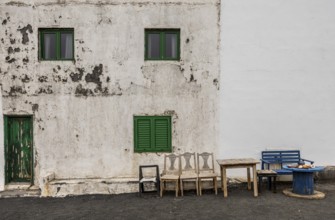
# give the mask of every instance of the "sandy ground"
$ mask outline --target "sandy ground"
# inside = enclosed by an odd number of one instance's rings
[[[316,183],[316,189],[325,193],[327,198],[320,200],[309,200],[287,197],[281,191],[291,185],[279,184],[277,193],[273,193],[264,189],[258,198],[253,197],[252,191],[248,191],[245,185],[229,186],[228,198],[224,198],[221,190],[217,196],[210,190],[206,190],[202,196],[196,196],[194,191],[187,191],[183,197],[175,198],[173,192],[166,193],[162,199],[155,194],[145,194],[140,198],[137,193],[114,195],[90,195],[60,198],[6,198],[0,199],[0,219],[146,219],[239,219],[264,219],[269,220],[279,219],[284,220],[288,219],[292,220],[297,219],[301,220],[314,219],[320,220],[325,219],[330,220],[335,218],[335,182]]]

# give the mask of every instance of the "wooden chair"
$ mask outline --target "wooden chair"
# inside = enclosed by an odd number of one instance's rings
[[[180,176],[180,184],[181,196],[183,196],[183,182],[186,181],[195,181],[197,196],[198,194],[198,177],[196,169],[196,162],[195,153],[191,153],[187,152],[185,153],[180,155],[180,165],[181,169]]]
[[[160,197],[164,196],[163,195],[163,191],[166,190],[166,183],[169,182],[173,182],[175,183],[175,187],[176,197],[178,197],[179,186],[180,166],[180,156],[174,154],[164,155],[164,168],[162,172],[162,174],[160,178]]]
[[[214,166],[214,162],[213,153],[210,153],[205,152],[198,154],[197,155],[197,166],[199,186],[199,195],[202,195],[202,180],[207,179],[212,179],[213,183],[213,187],[215,191],[216,196],[217,194],[217,175],[215,172]]]
[[[159,169],[158,165],[140,165],[139,168],[139,195],[141,196],[142,193],[149,192],[155,192],[151,190],[152,191],[145,190],[145,184],[149,183],[150,184],[154,184],[156,188],[155,193],[156,191],[159,195],[160,178],[159,180]]]

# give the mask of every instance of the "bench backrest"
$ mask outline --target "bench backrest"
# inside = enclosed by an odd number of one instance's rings
[[[300,155],[300,151],[298,150],[288,150],[282,151],[276,150],[278,151],[262,151],[262,160],[266,160],[268,163],[273,164],[280,164],[281,167],[283,164],[294,163],[299,163],[301,160]],[[262,162],[262,169],[264,169],[264,162]]]

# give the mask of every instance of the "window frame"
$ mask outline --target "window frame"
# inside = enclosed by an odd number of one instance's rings
[[[38,52],[39,60],[42,61],[73,61],[75,60],[75,56],[74,51],[75,53],[74,37],[75,39],[74,32],[74,28],[40,28],[38,29],[39,39],[39,54]],[[56,34],[56,59],[45,59],[44,48],[44,34],[48,33],[47,34],[53,33],[51,34]],[[72,40],[72,58],[61,58],[61,34],[65,34],[63,33],[71,33],[73,37]]]
[[[134,152],[137,153],[152,153],[167,152],[171,153],[172,151],[172,129],[171,116],[158,116],[154,115],[156,116],[133,116],[134,136],[133,134],[134,140]],[[167,128],[168,130],[167,145],[169,145],[165,148],[159,148],[155,146],[155,141],[156,141],[155,137],[156,131],[154,125],[156,119],[166,119],[168,122]],[[142,119],[149,119],[151,127],[150,128],[150,146],[146,148],[139,148],[138,145],[138,132],[139,130],[137,126],[137,120],[141,120]]]
[[[164,60],[179,61],[180,59],[180,29],[147,29],[149,28],[145,29],[145,50],[144,54],[145,60],[150,61],[160,61]],[[160,58],[149,58],[148,53],[148,35],[151,34],[160,34],[160,43],[159,41],[160,49]],[[168,34],[176,34],[177,36],[177,56],[176,58],[168,57],[165,56],[166,46],[165,35]]]

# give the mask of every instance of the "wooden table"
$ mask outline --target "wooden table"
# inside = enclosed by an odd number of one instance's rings
[[[252,158],[241,158],[237,159],[221,159],[217,160],[218,163],[220,167],[221,174],[222,190],[223,188],[224,197],[228,197],[227,185],[227,181],[226,170],[230,168],[247,168],[248,189],[249,190],[251,190],[250,169],[251,167],[253,170],[253,180],[254,196],[257,197],[258,195],[257,183],[256,164],[257,164],[261,163],[257,160]]]

